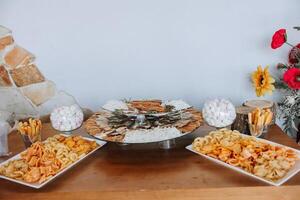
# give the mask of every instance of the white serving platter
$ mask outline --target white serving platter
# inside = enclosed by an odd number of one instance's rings
[[[210,160],[216,163],[231,169],[233,170],[249,176],[253,178],[264,182],[274,186],[279,186],[286,182],[300,171],[300,151],[296,149],[283,145],[273,142],[263,139],[257,138],[255,138],[259,141],[270,144],[275,146],[284,147],[291,150],[295,151],[298,156],[299,159],[295,164],[289,171],[285,176],[275,182],[259,177],[244,170],[238,167],[233,166],[222,161],[211,157],[202,153],[198,152],[197,152],[192,148],[192,144],[186,147],[186,149],[187,149]],[[251,136],[245,135],[242,136],[245,137],[249,137]]]
[[[18,180],[4,176],[0,175],[0,178],[8,180],[22,185],[37,189],[39,189],[41,188],[52,181],[56,179],[56,178],[64,173],[69,170],[80,162],[105,145],[108,142],[96,140],[89,138],[80,136],[86,140],[93,141],[95,141],[99,146],[87,154],[83,156],[79,159],[62,170],[60,171],[55,175],[44,182],[42,183],[28,183],[24,181],[20,180]],[[0,164],[1,167],[10,161],[14,160],[19,159],[21,158],[20,154],[26,151],[25,149],[24,151],[5,161]],[[60,134],[66,137],[68,137],[72,135],[62,134]]]

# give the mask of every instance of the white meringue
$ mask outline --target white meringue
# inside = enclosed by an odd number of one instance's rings
[[[54,129],[61,131],[70,131],[79,128],[83,122],[84,115],[80,107],[76,104],[69,106],[64,106],[54,109],[50,116],[51,123]]]

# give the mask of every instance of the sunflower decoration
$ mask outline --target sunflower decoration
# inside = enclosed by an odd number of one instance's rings
[[[268,67],[265,67],[264,69],[260,66],[258,66],[256,72],[255,70],[252,74],[252,80],[254,88],[255,88],[256,94],[258,97],[263,96],[267,93],[270,94],[272,94],[273,90],[275,90],[275,88],[273,84],[275,83],[275,81],[272,77],[269,72]]]

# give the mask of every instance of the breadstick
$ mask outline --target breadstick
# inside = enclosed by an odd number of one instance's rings
[[[261,115],[261,111],[258,107],[257,112],[257,116],[258,120],[257,118],[257,124]]]
[[[38,124],[35,128],[35,132],[38,133],[40,133],[40,129]]]
[[[31,135],[32,133],[32,136],[34,136],[36,135],[36,130],[34,125],[33,122],[30,126],[30,127],[32,131]]]
[[[253,116],[253,124],[257,124],[257,114],[255,113],[257,113],[255,109],[252,114]]]
[[[25,131],[23,127],[20,127],[19,130],[22,135],[25,135]]]
[[[265,121],[266,115],[268,113],[262,112],[261,119],[261,124],[259,125],[265,125]]]
[[[42,124],[40,120],[36,119],[29,118],[28,121],[29,122],[19,122],[18,125],[18,131],[23,135],[27,135],[31,141],[36,141],[37,137],[38,139],[40,134],[41,134]]]
[[[248,113],[248,120],[249,124],[252,124],[252,113]]]
[[[28,126],[27,129],[28,136],[31,137],[32,135],[32,130],[30,126]]]
[[[271,123],[273,117],[273,113],[271,112],[269,112],[265,121],[265,124],[268,125]]]

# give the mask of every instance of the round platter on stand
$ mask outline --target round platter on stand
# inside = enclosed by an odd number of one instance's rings
[[[119,101],[113,100],[106,103],[101,110],[93,115],[86,121],[85,126],[87,133],[97,139],[122,145],[135,144],[143,144],[158,143],[160,148],[169,149],[175,146],[175,139],[188,134],[192,132],[201,126],[203,121],[201,112],[197,110],[181,100],[176,100],[164,102],[160,100],[147,100]]]

